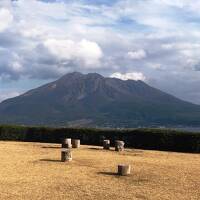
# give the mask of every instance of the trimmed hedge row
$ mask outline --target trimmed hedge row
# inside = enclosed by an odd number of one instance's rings
[[[81,144],[96,145],[102,145],[102,139],[110,139],[113,146],[115,140],[124,140],[126,147],[145,149],[171,151],[200,153],[200,133],[184,132],[166,129],[125,129],[121,130],[107,129],[90,129],[82,128],[78,129],[74,128],[60,128],[38,127],[12,126],[5,125],[0,125],[0,140],[22,141],[31,142],[39,142],[56,143],[60,143],[63,138],[68,137],[76,139],[81,139]]]

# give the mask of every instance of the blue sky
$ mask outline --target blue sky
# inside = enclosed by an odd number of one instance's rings
[[[56,79],[69,72],[78,71],[85,73],[96,72],[106,76],[117,77],[123,79],[127,79],[142,80],[151,85],[185,100],[200,104],[200,58],[199,54],[200,50],[200,0],[103,0],[17,0],[13,1],[5,0],[0,0],[0,101],[15,96],[40,85]]]

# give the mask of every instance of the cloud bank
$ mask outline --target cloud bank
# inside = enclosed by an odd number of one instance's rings
[[[4,8],[1,8],[0,11],[0,32],[1,32],[7,29],[11,23],[13,19],[13,17],[9,10]]]
[[[114,76],[123,79],[143,80],[151,85],[182,98],[196,103],[200,103],[200,92],[199,88],[200,80],[200,16],[199,12],[200,6],[200,2],[192,0],[153,0],[149,1],[143,0],[121,0],[105,1],[71,0],[67,1],[63,0],[17,0],[13,1],[3,0],[0,3],[0,89],[1,99],[5,99],[10,95],[5,96],[6,91],[13,94],[20,91],[24,90],[23,81],[28,79],[37,86],[39,82],[56,79],[66,73],[73,71],[80,71],[84,73],[93,72],[97,72],[107,76]],[[8,88],[20,82],[20,86],[12,91]],[[33,83],[29,87],[34,87]]]
[[[117,78],[123,80],[133,80],[137,81],[140,80],[145,81],[146,79],[146,77],[140,72],[134,72],[122,74],[122,73],[117,72],[115,73],[114,73],[109,77],[113,78]]]

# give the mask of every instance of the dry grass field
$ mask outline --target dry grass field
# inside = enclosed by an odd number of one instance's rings
[[[0,199],[25,200],[37,200],[35,199],[55,200],[59,199],[66,200],[117,200],[121,199],[132,200],[168,200],[200,200],[200,155],[194,154],[189,154],[166,152],[135,150],[129,149],[122,153],[112,151],[106,151],[99,147],[83,146],[79,149],[73,149],[73,160],[69,163],[64,163],[60,162],[60,145],[54,144],[28,143],[14,142],[0,142]],[[117,164],[126,163],[131,164],[132,168],[132,173],[130,176],[122,177],[115,175]]]

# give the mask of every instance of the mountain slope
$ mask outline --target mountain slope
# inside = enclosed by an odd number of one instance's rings
[[[130,80],[124,81],[114,78],[105,78],[99,74],[93,73],[85,75],[77,72],[74,72],[66,75],[53,82],[32,90],[20,96],[6,100],[0,104],[0,123],[12,123],[34,125],[81,125],[119,127],[148,126],[157,125],[198,125],[200,122],[200,106],[189,103],[176,98],[173,96],[151,87],[142,81],[136,81]]]

